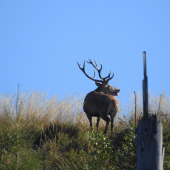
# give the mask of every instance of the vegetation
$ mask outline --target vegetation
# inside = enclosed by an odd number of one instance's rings
[[[95,125],[93,131],[89,127],[89,123],[85,115],[82,110],[82,99],[72,95],[68,98],[66,97],[62,100],[57,100],[57,95],[50,99],[45,98],[44,93],[29,93],[24,94],[22,93],[17,96],[5,95],[0,95],[0,169],[5,170],[14,170],[12,169],[25,170],[77,170],[81,169],[88,170],[131,170],[136,169],[136,146],[135,141],[136,137],[135,132],[134,103],[134,96],[129,102],[128,106],[124,106],[120,105],[119,113],[118,117],[122,118],[115,121],[114,132],[103,136],[103,131],[105,126],[105,122],[101,121],[100,126],[100,130],[97,134]],[[164,145],[166,148],[164,162],[164,169],[170,169],[170,121],[169,117],[170,111],[170,96],[166,97],[165,93],[162,93],[161,96],[153,95],[149,94],[150,112],[158,114],[163,124]],[[137,96],[137,124],[139,120],[142,110],[142,103],[140,97],[140,93]],[[93,125],[95,122],[94,117],[93,119]]]

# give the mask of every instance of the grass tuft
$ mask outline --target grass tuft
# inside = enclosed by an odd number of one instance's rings
[[[135,137],[134,99],[134,95],[131,96],[128,105],[125,106],[120,102],[119,112],[116,119],[113,134],[111,134],[109,130],[107,135],[103,135],[103,131],[105,126],[105,121],[100,121],[100,129],[98,133],[96,131],[96,119],[93,118],[93,130],[90,129],[88,119],[82,109],[83,99],[71,94],[70,97],[65,97],[61,100],[57,100],[57,96],[48,99],[44,93],[30,92],[22,93],[18,96],[14,95],[0,95],[0,169],[5,170],[15,169],[36,170],[56,169],[67,170],[81,169],[88,170],[92,169],[105,170],[125,170],[123,169],[131,170],[136,169],[136,149]],[[155,95],[149,94],[149,112],[156,113],[161,119],[163,126],[164,144],[166,148],[165,154],[164,169],[170,169],[170,115],[170,96],[166,96],[165,91],[160,95]],[[137,95],[137,124],[141,116],[142,108],[142,102],[140,92]]]

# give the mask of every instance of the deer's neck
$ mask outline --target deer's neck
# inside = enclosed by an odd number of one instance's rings
[[[95,90],[93,91],[97,92],[106,93],[99,87]]]

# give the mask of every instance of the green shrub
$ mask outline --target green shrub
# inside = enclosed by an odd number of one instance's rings
[[[33,143],[37,136],[35,124],[29,125],[31,121],[31,120],[24,121],[19,121],[18,117],[13,120],[6,112],[6,116],[8,117],[8,123],[4,123],[1,119],[0,122],[0,142],[1,140],[0,147],[0,157],[1,157],[0,161],[0,165],[1,169],[29,169],[40,169],[41,165],[41,154],[33,150],[32,149]]]
[[[90,129],[88,120],[85,113],[82,110],[82,100],[73,95],[69,98],[65,98],[62,100],[56,100],[56,96],[48,100],[45,98],[43,93],[34,93],[21,94],[18,97],[16,110],[16,103],[15,96],[6,96],[0,95],[0,169],[4,170],[17,169],[26,169],[49,170],[53,169],[60,170],[109,170],[132,170],[136,169],[136,139],[135,130],[134,107],[133,99],[131,100],[132,104],[128,105],[125,109],[120,108],[119,116],[123,116],[122,120],[116,120],[112,134],[108,131],[107,135],[103,135],[103,130],[105,126],[105,122],[101,120],[100,125],[100,131],[96,133],[96,127],[92,130]],[[154,113],[156,109],[158,115],[161,119],[163,126],[163,139],[165,148],[164,169],[166,170],[170,169],[170,121],[169,117],[170,109],[170,97],[166,98],[165,93],[160,96],[150,96],[150,102],[149,109]],[[138,121],[142,110],[140,100],[137,100],[137,123]],[[127,113],[126,117],[122,115],[125,111]],[[93,119],[93,124],[95,124],[95,119]]]

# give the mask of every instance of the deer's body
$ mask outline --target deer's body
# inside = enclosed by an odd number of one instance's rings
[[[103,78],[101,77],[100,72],[102,68],[102,66],[100,70],[97,67],[97,63],[95,67],[91,60],[90,59],[90,61],[89,63],[93,65],[98,71],[99,73],[99,77],[103,80],[96,80],[92,78],[87,75],[84,68],[85,67],[85,63],[83,68],[80,67],[80,65],[79,65],[80,69],[84,72],[87,77],[95,81],[95,82],[98,87],[97,89],[87,94],[84,101],[83,108],[84,112],[85,112],[90,122],[90,126],[92,127],[92,117],[97,117],[97,123],[96,125],[98,130],[99,123],[100,119],[101,118],[106,121],[106,125],[104,133],[104,135],[107,131],[108,126],[111,118],[111,133],[113,129],[113,122],[118,110],[118,107],[119,103],[117,99],[114,96],[118,95],[118,93],[120,90],[108,84],[108,81],[113,78],[113,75],[110,79],[110,72],[109,75],[107,77]],[[107,116],[110,115],[110,118]]]
[[[102,114],[107,115],[112,115],[110,116],[115,117],[116,113],[118,109],[119,102],[118,101],[115,97],[111,95],[98,92],[93,91],[89,93],[88,93],[86,97],[85,97],[83,109],[84,109],[85,113],[92,117],[102,117]],[[88,114],[89,113],[91,114]]]

